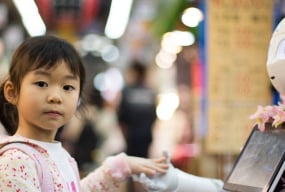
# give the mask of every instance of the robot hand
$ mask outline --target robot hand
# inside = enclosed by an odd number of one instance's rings
[[[172,192],[176,191],[178,184],[178,177],[174,167],[173,166],[170,162],[170,157],[168,153],[166,151],[163,153],[167,160],[166,160],[169,165],[169,168],[166,174],[160,174],[152,177],[148,177],[143,173],[142,173],[139,175],[132,175],[133,180],[138,182],[142,183],[145,188],[150,192]]]
[[[132,176],[134,180],[143,184],[147,191],[152,192],[222,192],[223,182],[220,180],[201,177],[198,177],[184,172],[173,167],[171,163],[170,164],[169,156],[167,156],[168,160],[170,166],[166,174],[162,174],[152,177],[147,177],[145,174],[135,175]]]

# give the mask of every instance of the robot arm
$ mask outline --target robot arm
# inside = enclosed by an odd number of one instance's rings
[[[168,171],[165,175],[159,175],[155,177],[150,178],[143,174],[142,174],[138,176],[133,176],[133,179],[143,184],[147,191],[152,192],[223,192],[223,183],[221,180],[202,177],[195,176],[184,172],[180,170],[173,167],[170,167]]]
[[[176,192],[192,192],[190,191],[197,192],[222,192],[223,184],[223,183],[221,180],[208,178],[195,176],[181,171],[181,170],[176,169],[176,173],[178,176],[178,186]]]

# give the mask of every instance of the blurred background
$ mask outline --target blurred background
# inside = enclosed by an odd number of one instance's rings
[[[151,135],[146,145],[148,149],[147,157],[155,157],[161,155],[163,150],[169,150],[174,165],[182,170],[196,175],[224,179],[230,170],[239,152],[255,123],[248,117],[256,111],[258,105],[266,105],[279,102],[279,96],[269,82],[266,69],[267,50],[273,29],[285,13],[284,0],[118,0],[0,0],[0,77],[4,78],[8,70],[12,53],[19,44],[28,37],[47,34],[57,35],[70,41],[77,49],[81,55],[86,67],[88,76],[87,82],[88,112],[83,122],[75,118],[64,128],[60,137],[65,146],[79,161],[82,175],[98,165],[105,157],[127,150],[131,131],[125,129],[126,123],[121,121],[119,113],[124,88],[130,81],[128,70],[134,61],[140,62],[146,69],[144,84],[155,92],[155,119],[149,128]],[[140,111],[140,106],[149,103],[148,98],[137,94],[133,100],[128,98],[129,103],[138,102],[133,108]],[[127,116],[127,120],[139,122],[139,118],[146,115]],[[80,155],[78,148],[87,150]],[[141,137],[145,136],[140,131]]]

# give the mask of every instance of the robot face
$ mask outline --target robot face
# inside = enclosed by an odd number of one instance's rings
[[[271,82],[275,88],[281,95],[285,95],[285,19],[283,19],[278,25],[273,33],[270,43],[268,52],[267,67],[267,71]]]
[[[271,64],[267,66],[267,69],[270,80],[272,84],[275,88],[281,95],[285,95],[285,59],[280,59],[278,60],[277,60],[273,63],[269,63]]]

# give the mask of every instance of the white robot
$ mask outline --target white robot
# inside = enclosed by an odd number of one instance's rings
[[[221,180],[202,177],[195,176],[184,172],[180,170],[173,167],[169,161],[170,167],[168,171],[165,175],[159,175],[155,177],[149,178],[143,174],[139,175],[133,175],[133,179],[143,184],[148,192],[223,192],[223,181]],[[278,25],[272,35],[268,51],[267,70],[269,78],[273,85],[280,94],[285,103],[285,18]],[[167,153],[164,154],[167,156]]]
[[[268,52],[267,65],[267,70],[269,77],[270,80],[272,84],[279,93],[281,97],[284,101],[285,98],[282,98],[283,97],[285,96],[285,64],[284,66],[285,60],[285,18],[283,18],[278,25],[274,31],[271,38]]]

